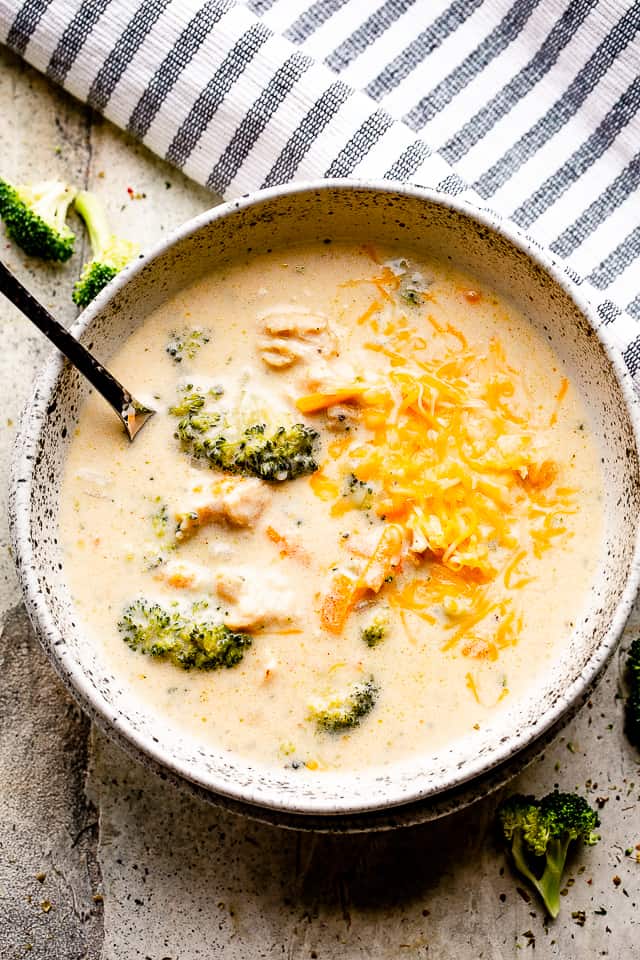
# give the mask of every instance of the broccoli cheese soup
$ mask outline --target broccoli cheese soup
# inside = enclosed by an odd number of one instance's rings
[[[519,699],[552,664],[582,612],[600,553],[601,479],[598,456],[580,396],[551,347],[513,306],[472,277],[403,249],[320,243],[273,252],[220,269],[172,298],[147,319],[111,361],[112,371],[157,413],[131,445],[101,398],[89,396],[70,447],[62,493],[61,530],[66,572],[86,642],[100,646],[108,666],[164,726],[176,726],[198,743],[297,771],[296,777],[377,765],[432,751],[469,733]]]

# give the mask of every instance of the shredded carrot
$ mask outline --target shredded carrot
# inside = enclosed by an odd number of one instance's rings
[[[271,526],[266,527],[266,534],[274,543],[278,544],[283,541],[283,537]]]
[[[477,687],[472,674],[470,672],[465,675],[466,686],[471,692],[474,698],[479,705],[480,703],[480,699],[478,693]]]
[[[272,542],[281,547],[280,554],[281,558],[288,557],[296,558],[306,563],[310,560],[310,555],[300,544],[293,542],[283,534],[281,534],[269,525],[266,529],[266,535]]]
[[[504,571],[503,578],[504,585],[507,589],[511,589],[511,578],[516,568],[522,560],[527,556],[527,550],[522,550],[515,555],[510,561]],[[523,582],[530,582],[528,579]]]
[[[531,463],[527,469],[527,475],[523,482],[530,487],[538,489],[545,489],[551,485],[557,477],[558,473],[558,467],[553,461],[545,460],[541,464]]]
[[[333,393],[315,393],[299,398],[296,402],[297,409],[304,414],[310,414],[318,412],[332,406],[357,397],[365,391],[366,387],[354,385]]]
[[[415,636],[410,629],[408,625],[405,611],[400,610],[400,617],[402,625],[408,640],[413,645],[417,645],[417,640]]]
[[[360,316],[357,321],[358,325],[362,325],[372,318],[376,313],[380,311],[381,305],[378,300],[374,300],[364,312]]]
[[[309,483],[315,495],[319,498],[326,501],[333,500],[339,495],[340,488],[337,483],[326,475],[323,470],[318,470],[310,476]]]
[[[558,393],[556,397],[556,404],[553,412],[550,418],[549,425],[552,426],[557,422],[559,408],[563,400],[567,393],[569,385],[569,380],[564,376],[561,381],[561,385]]]
[[[178,573],[176,572],[167,579],[168,586],[178,589],[190,589],[193,585],[194,581],[194,577],[191,575]]]
[[[495,661],[498,657],[498,649],[496,644],[484,638],[478,637],[472,637],[462,646],[461,651],[463,655],[477,659]]]
[[[382,271],[377,275],[370,277],[357,278],[350,280],[344,281],[339,285],[344,288],[356,288],[366,284],[371,284],[377,287],[385,298],[389,297],[388,287],[394,290],[399,289],[400,281],[394,272],[388,267],[383,267]]]
[[[337,570],[332,578],[330,590],[322,600],[320,608],[320,620],[323,627],[331,633],[338,634],[342,632],[349,613],[358,595],[358,582]]]
[[[462,620],[460,625],[451,638],[442,646],[442,650],[446,651],[452,648],[469,633],[469,631],[483,621],[495,608],[497,604],[489,602],[484,597],[484,600],[477,601],[477,606],[475,610]]]
[[[358,587],[369,589],[375,592],[379,592],[386,578],[391,575],[400,562],[402,554],[403,538],[403,530],[399,525],[391,524],[385,526],[374,550],[359,580]]]

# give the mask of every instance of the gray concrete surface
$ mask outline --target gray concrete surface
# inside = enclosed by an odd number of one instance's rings
[[[0,959],[26,956],[40,960],[204,960],[414,958],[503,960],[531,953],[539,958],[640,958],[640,756],[623,740],[619,691],[621,658],[616,656],[596,694],[548,753],[513,784],[514,789],[542,793],[555,786],[583,790],[601,809],[603,840],[571,861],[561,917],[551,924],[510,869],[491,829],[497,796],[437,823],[376,836],[333,837],[286,832],[223,813],[171,787],[138,766],[89,725],[62,689],[35,641],[22,607],[9,552],[4,510],[0,528]],[[59,175],[105,193],[117,227],[145,244],[212,203],[210,196],[51,86],[8,53],[0,51],[0,173],[11,179]],[[7,458],[18,414],[48,346],[6,302],[0,302],[1,352],[0,484],[6,489]],[[68,294],[84,256],[81,246],[66,268],[47,267],[27,261],[0,236],[1,255],[66,323],[75,315]],[[639,629],[637,613],[626,640]]]

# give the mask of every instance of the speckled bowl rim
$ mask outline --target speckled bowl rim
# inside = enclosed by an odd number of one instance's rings
[[[385,810],[437,799],[506,764],[560,724],[591,689],[615,649],[624,628],[640,584],[640,528],[636,519],[633,552],[627,579],[605,635],[576,678],[536,722],[525,725],[521,732],[500,743],[490,755],[465,762],[463,770],[455,769],[440,787],[420,788],[421,778],[417,773],[410,789],[394,790],[392,776],[383,802],[371,807],[350,803],[348,793],[327,803],[326,798],[265,795],[265,790],[248,783],[236,789],[196,772],[115,714],[66,645],[39,587],[34,564],[30,507],[34,464],[48,403],[27,403],[14,446],[11,469],[10,526],[14,555],[28,613],[37,632],[54,666],[75,697],[107,733],[112,729],[118,741],[126,741],[141,758],[150,760],[153,767],[167,770],[171,779],[183,780],[232,802],[291,815],[344,816]],[[215,206],[182,225],[124,269],[77,319],[70,329],[78,338],[84,334],[96,317],[145,266],[176,243],[192,235],[211,222],[270,199],[326,190],[378,191],[385,195],[395,194],[440,206],[467,217],[502,237],[544,271],[569,297],[590,325],[612,369],[623,397],[637,448],[640,452],[640,400],[620,353],[600,335],[594,309],[565,271],[546,251],[490,210],[479,208],[462,199],[414,185],[344,178],[301,182],[270,188]],[[36,379],[38,397],[53,400],[64,363],[61,355],[54,353]]]

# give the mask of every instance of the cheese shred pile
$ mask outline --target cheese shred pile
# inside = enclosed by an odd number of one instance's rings
[[[424,333],[402,313],[380,327],[380,313],[369,308],[362,318],[374,335],[365,347],[383,361],[383,370],[332,390],[299,398],[297,408],[311,416],[338,404],[349,404],[361,429],[330,444],[326,461],[310,481],[316,496],[332,503],[331,512],[336,516],[360,506],[344,496],[345,476],[370,490],[369,507],[385,525],[401,530],[405,547],[403,565],[415,564],[414,576],[387,588],[388,601],[404,613],[436,624],[435,608],[445,611],[446,648],[461,644],[462,652],[473,657],[495,659],[500,648],[516,642],[522,619],[514,602],[514,593],[531,581],[518,570],[530,556],[539,558],[561,538],[570,536],[565,517],[576,512],[575,489],[561,485],[559,465],[545,455],[545,441],[569,384],[561,380],[551,419],[546,406],[531,396],[522,375],[508,363],[502,344],[494,338],[483,351],[472,349],[460,331],[426,316]],[[341,600],[347,611],[363,594],[362,584]]]

